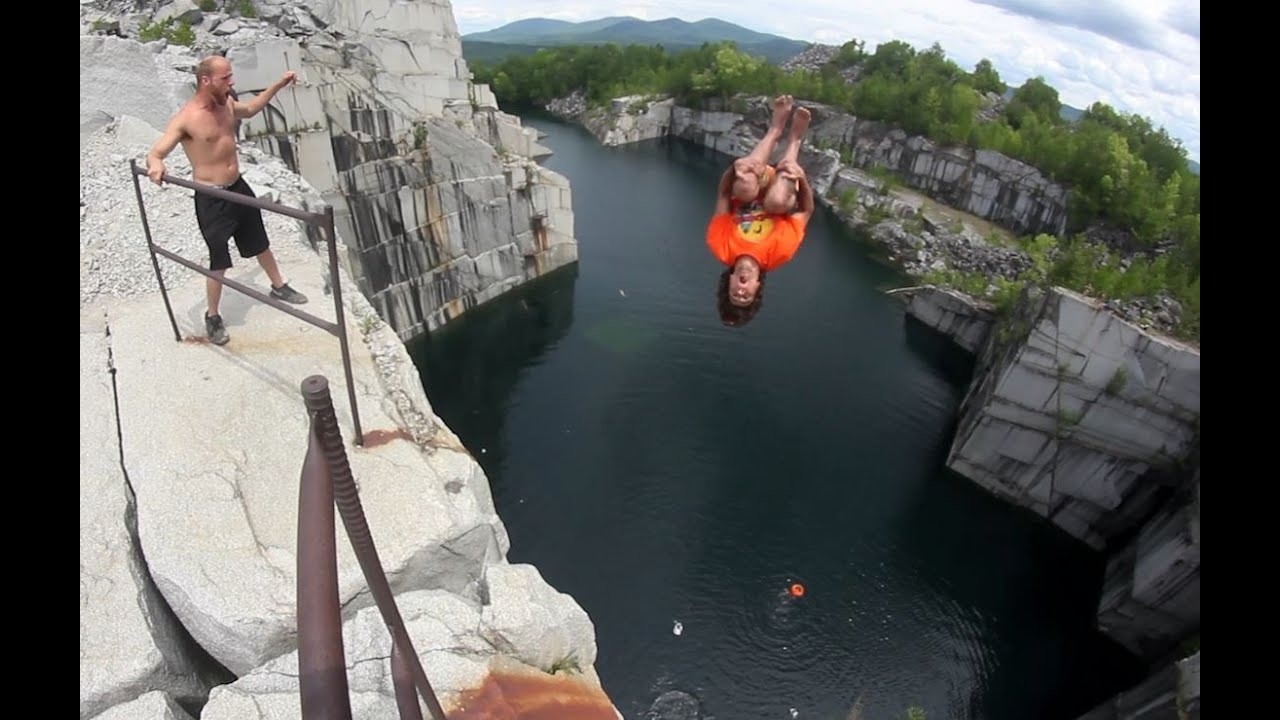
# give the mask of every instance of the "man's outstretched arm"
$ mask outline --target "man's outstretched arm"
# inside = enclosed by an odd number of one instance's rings
[[[237,100],[233,101],[235,117],[244,119],[252,117],[261,112],[276,94],[282,89],[296,80],[296,72],[288,71],[275,83],[248,101],[242,102]]]

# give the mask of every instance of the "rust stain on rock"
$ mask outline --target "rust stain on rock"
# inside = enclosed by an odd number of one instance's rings
[[[618,713],[602,689],[577,676],[561,674],[552,675],[531,668],[527,671],[496,671],[490,673],[480,687],[464,691],[453,709],[446,713],[450,720],[618,720]]]
[[[408,432],[402,429],[389,430],[381,429],[374,429],[363,433],[364,447],[369,448],[378,447],[389,443],[394,440],[400,439],[412,442],[412,437]]]
[[[268,353],[274,356],[295,355],[324,352],[331,347],[336,347],[337,339],[322,331],[309,333],[305,328],[296,334],[288,333],[276,335],[257,334],[238,326],[234,328],[228,328],[231,337],[230,341],[219,348],[235,354]],[[183,336],[182,343],[194,345],[212,345],[207,335],[189,334]]]

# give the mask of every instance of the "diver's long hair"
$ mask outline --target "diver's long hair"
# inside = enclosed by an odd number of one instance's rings
[[[734,268],[731,264],[720,275],[716,293],[717,306],[722,323],[727,326],[734,327],[744,326],[752,320],[762,306],[765,288],[766,272],[762,267],[759,272],[759,287],[751,304],[744,307],[733,304],[729,298],[729,284]]]

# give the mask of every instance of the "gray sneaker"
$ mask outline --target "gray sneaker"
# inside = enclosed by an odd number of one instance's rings
[[[224,345],[229,341],[229,337],[222,319],[220,315],[216,315],[210,316],[206,314],[205,319],[206,330],[210,341],[217,345]]]
[[[308,298],[304,295],[291,288],[289,284],[286,283],[277,288],[273,287],[270,293],[270,297],[294,304],[304,304],[308,302]]]

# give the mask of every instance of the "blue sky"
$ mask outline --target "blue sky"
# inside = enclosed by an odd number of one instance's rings
[[[1120,111],[1141,114],[1182,142],[1191,160],[1200,161],[1200,8],[1198,2],[1157,0],[1118,2],[1111,0],[907,0],[862,3],[845,0],[789,0],[781,4],[744,0],[453,0],[454,15],[462,34],[491,29],[521,18],[545,17],[576,21],[625,14],[651,20],[677,16],[690,22],[714,16],[756,30],[806,41],[839,44],[856,37],[870,50],[883,41],[902,40],[921,50],[939,42],[948,57],[969,70],[983,57],[991,60],[1005,81],[1013,86],[1038,75],[1058,90],[1061,101],[1081,109],[1098,100]]]

